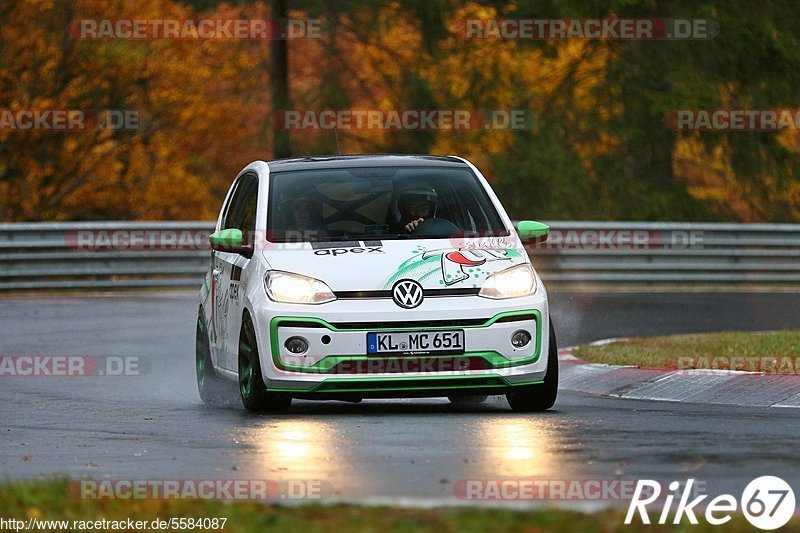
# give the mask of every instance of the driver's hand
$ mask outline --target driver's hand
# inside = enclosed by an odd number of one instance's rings
[[[424,221],[423,217],[417,219],[412,221],[405,225],[404,229],[406,233],[410,233],[414,232],[418,225]]]

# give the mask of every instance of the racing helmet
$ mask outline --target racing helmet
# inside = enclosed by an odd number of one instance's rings
[[[317,224],[322,222],[322,202],[317,192],[312,188],[301,188],[297,187],[284,192],[281,196],[279,206],[283,222],[287,228],[292,229],[296,219],[296,212],[300,209],[307,211],[309,213],[312,223]]]
[[[434,188],[427,181],[420,179],[408,179],[400,182],[395,193],[393,206],[395,221],[399,222],[403,220],[403,214],[405,206],[416,204],[427,203],[429,213],[428,218],[432,218],[436,216],[436,212],[438,200],[438,196]]]

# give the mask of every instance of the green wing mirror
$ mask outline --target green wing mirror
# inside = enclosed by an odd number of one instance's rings
[[[252,254],[253,249],[252,245],[248,245],[244,243],[244,237],[241,229],[229,229],[221,230],[210,235],[209,240],[213,250],[226,252],[239,253],[245,255]]]
[[[550,230],[549,226],[539,222],[527,220],[524,220],[517,223],[517,231],[520,239],[524,241],[528,240],[532,240],[536,242],[542,242],[546,240],[549,234]]]

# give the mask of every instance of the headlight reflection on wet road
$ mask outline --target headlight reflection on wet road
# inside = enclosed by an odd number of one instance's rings
[[[504,417],[497,417],[477,419],[477,436],[479,440],[475,444],[480,446],[483,469],[482,475],[489,476],[535,477],[540,478],[557,476],[562,477],[567,473],[554,455],[560,446],[561,434],[554,420],[549,420],[543,416],[519,417]]]

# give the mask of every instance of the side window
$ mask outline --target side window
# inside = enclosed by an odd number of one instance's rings
[[[231,208],[236,198],[238,189],[242,181],[237,181],[232,185],[233,189],[233,192],[227,200],[223,207],[223,212],[221,225],[219,229],[221,230],[226,229],[230,226],[227,225],[231,215],[232,210]]]
[[[223,229],[239,229],[245,232],[250,231],[255,229],[255,221],[257,201],[258,181],[254,175],[250,174],[245,174],[239,181],[234,192],[223,222]]]

